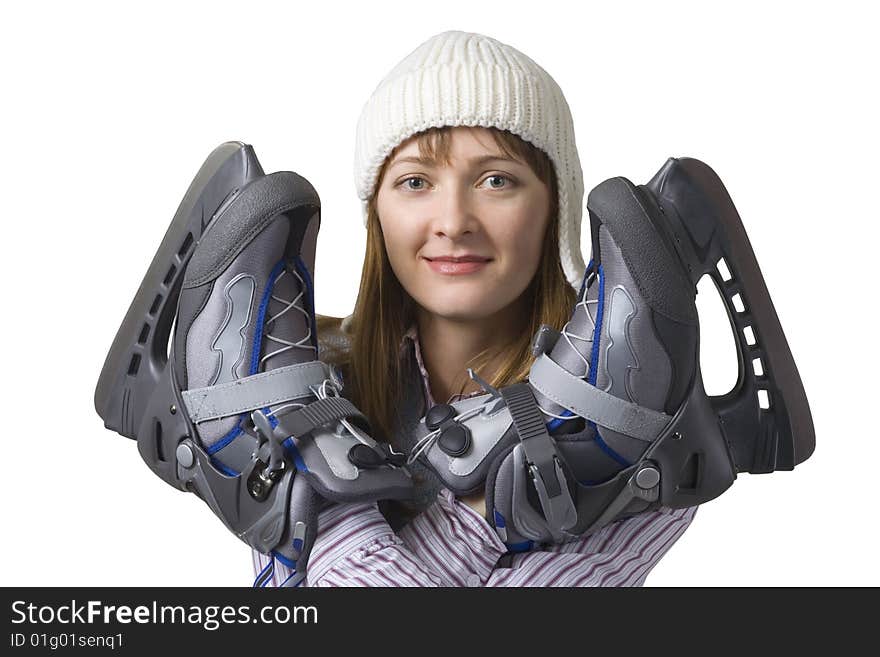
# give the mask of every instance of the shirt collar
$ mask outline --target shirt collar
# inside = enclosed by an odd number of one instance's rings
[[[433,398],[430,390],[429,379],[429,375],[425,367],[421,352],[420,342],[418,335],[417,325],[414,321],[404,335],[403,343],[408,339],[413,343],[416,360],[423,383],[425,396],[429,408],[433,406],[437,403]],[[447,403],[483,394],[482,389],[471,393],[466,393],[461,395],[457,394],[451,396]]]

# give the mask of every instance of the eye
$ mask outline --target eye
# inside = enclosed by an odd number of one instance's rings
[[[404,186],[408,190],[414,191],[418,191],[425,188],[426,181],[422,177],[418,176],[412,176],[403,180],[398,184]],[[415,186],[408,184],[411,181],[416,181],[420,183],[419,185]]]
[[[503,189],[512,186],[513,180],[506,175],[498,174],[494,174],[487,177],[483,182],[489,182],[489,187],[492,189]],[[500,181],[506,181],[507,184],[500,183]]]

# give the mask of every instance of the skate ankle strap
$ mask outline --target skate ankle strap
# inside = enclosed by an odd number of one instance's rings
[[[535,361],[530,371],[529,381],[533,387],[552,400],[576,414],[601,426],[631,437],[646,441],[652,441],[657,438],[672,419],[669,415],[644,407],[614,396],[570,373],[550,358],[546,353],[542,353]]]
[[[557,450],[554,439],[548,434],[544,420],[530,387],[525,383],[518,383],[502,389],[501,393],[505,400],[517,431],[525,458],[528,471],[538,495],[545,521],[555,539],[561,540],[564,531],[574,525],[577,520],[577,512],[562,465],[562,459]]]
[[[274,433],[280,437],[286,438],[290,436],[300,437],[310,433],[316,429],[325,425],[337,422],[343,419],[351,419],[364,427],[368,426],[367,419],[350,400],[342,397],[329,397],[314,401],[300,409],[292,412],[280,418]]]
[[[328,365],[319,361],[312,361],[279,368],[217,385],[183,391],[181,395],[193,423],[231,416],[307,396],[312,394],[310,387],[319,385],[326,379],[334,380],[332,373]]]

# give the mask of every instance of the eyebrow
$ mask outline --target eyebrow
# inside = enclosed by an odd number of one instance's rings
[[[467,160],[468,163],[475,166],[484,164],[491,161],[502,161],[520,164],[518,161],[499,154],[476,156]],[[395,159],[389,166],[389,168],[401,163],[412,163],[427,166],[437,166],[437,160],[430,158],[423,158],[419,156],[407,156]]]

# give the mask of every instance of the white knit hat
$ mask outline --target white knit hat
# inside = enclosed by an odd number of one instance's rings
[[[554,164],[558,180],[559,242],[561,262],[567,278],[575,290],[580,287],[585,267],[580,248],[580,231],[584,190],[582,171],[576,147],[572,117],[563,93],[551,76],[531,59],[510,46],[480,34],[448,30],[433,37],[416,48],[383,79],[363,107],[357,126],[354,172],[358,196],[361,200],[364,222],[367,218],[367,201],[373,193],[381,165],[394,148],[411,136],[432,127],[453,126],[482,126],[508,130],[543,150]]]

